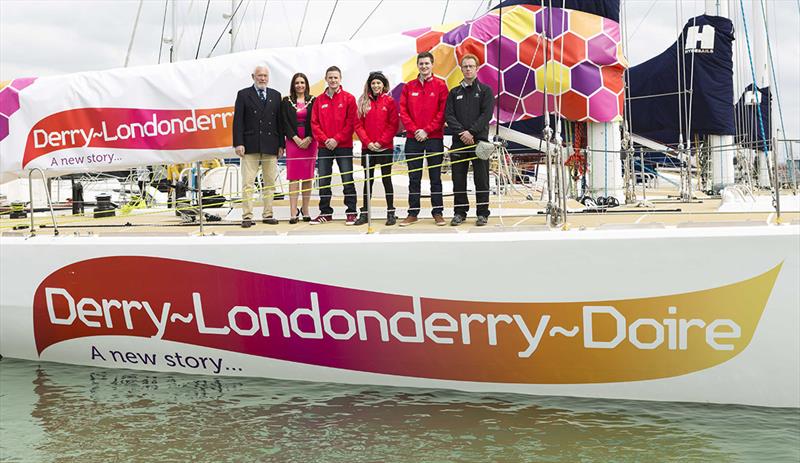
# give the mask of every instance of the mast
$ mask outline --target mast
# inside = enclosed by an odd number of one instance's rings
[[[710,154],[711,174],[711,189],[713,193],[718,193],[725,188],[734,184],[735,172],[734,162],[736,151],[734,144],[734,137],[731,135],[718,135],[712,134],[707,136],[706,141],[706,145]],[[730,18],[729,4],[728,0],[705,0],[705,14],[711,16],[716,16]],[[731,102],[731,111],[733,111],[733,102]]]
[[[753,58],[755,70],[755,85],[759,91],[754,91],[753,103],[760,105],[762,96],[761,90],[765,90],[769,96],[770,90],[770,82],[768,60],[768,50],[766,26],[764,19],[766,15],[766,2],[762,3],[765,11],[761,12],[762,2],[754,1],[752,13],[753,29],[752,33],[753,41]],[[764,188],[771,188],[769,164],[764,153],[764,143],[756,143],[753,148],[758,168],[758,186]],[[762,138],[766,139],[766,144],[771,143],[772,138],[771,115],[771,105],[768,105],[770,113],[760,115],[764,123],[764,128],[768,133],[761,134],[759,121],[756,121],[757,134],[756,139]],[[759,113],[755,112],[757,118]]]

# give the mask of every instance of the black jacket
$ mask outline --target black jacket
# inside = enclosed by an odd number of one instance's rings
[[[282,122],[286,138],[290,139],[298,134],[298,129],[297,112],[288,96],[283,98],[281,105]],[[315,98],[312,97],[306,104],[307,115],[304,123],[305,135],[307,137],[312,137],[311,120],[311,113]]]
[[[489,123],[491,119],[494,105],[494,96],[491,88],[475,79],[472,85],[466,86],[460,84],[450,90],[446,103],[445,118],[447,125],[447,133],[454,136],[454,142],[458,139],[457,135],[464,130],[468,130],[476,140],[488,140],[489,128]]]
[[[285,147],[283,122],[280,116],[281,94],[272,88],[266,88],[266,102],[261,101],[254,87],[250,86],[239,91],[236,98],[232,131],[234,147],[242,145],[245,147],[245,153],[277,154],[279,147]]]

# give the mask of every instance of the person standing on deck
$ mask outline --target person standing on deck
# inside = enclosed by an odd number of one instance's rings
[[[362,167],[366,169],[367,164],[370,164],[367,174],[369,189],[366,182],[363,186],[363,194],[364,200],[356,226],[368,223],[368,217],[371,188],[374,182],[373,174],[375,165],[380,164],[382,181],[386,195],[387,213],[386,225],[390,226],[396,223],[393,195],[393,188],[391,176],[393,157],[393,140],[398,128],[398,118],[396,105],[394,100],[389,94],[390,88],[388,80],[381,71],[370,73],[365,84],[364,91],[358,100],[358,116],[355,129],[362,144]]]
[[[417,222],[420,208],[420,194],[423,165],[427,157],[427,162],[431,193],[432,215],[437,226],[444,225],[441,173],[441,165],[443,161],[443,131],[445,107],[448,91],[446,83],[433,75],[434,56],[429,52],[422,52],[417,57],[417,66],[419,73],[417,78],[405,84],[401,93],[400,106],[400,116],[406,131],[407,140],[405,146],[406,159],[409,170],[409,199],[408,216],[400,223],[400,227],[412,225]]]
[[[311,133],[311,113],[313,106],[314,98],[310,93],[310,86],[306,75],[302,73],[296,73],[292,79],[289,96],[284,97],[282,104],[282,114],[286,139],[286,154],[287,178],[290,182],[289,186],[290,208],[291,217],[288,223],[295,224],[299,221],[299,215],[306,223],[310,221],[309,205],[314,175],[316,158],[318,146]],[[302,188],[302,203],[301,208],[297,208],[298,198],[298,192]]]
[[[453,134],[452,150],[476,144],[479,140],[488,141],[489,128],[494,102],[494,97],[491,88],[477,80],[479,61],[475,55],[467,54],[462,57],[460,66],[464,77],[461,83],[449,92],[446,108],[446,120],[449,132]],[[454,215],[451,221],[451,226],[457,226],[465,221],[469,207],[469,199],[466,192],[469,164],[472,163],[475,188],[477,215],[476,226],[483,226],[488,223],[489,209],[489,161],[477,158],[473,149],[450,154],[455,202]],[[456,162],[456,161],[470,159],[471,161]]]
[[[252,197],[254,186],[260,163],[264,188],[262,194],[263,200],[262,223],[275,225],[279,222],[274,218],[272,209],[275,179],[277,175],[277,158],[283,154],[285,143],[281,117],[281,95],[278,91],[268,87],[270,74],[267,64],[258,64],[252,73],[253,85],[239,91],[235,101],[232,131],[235,154],[241,158],[243,185],[243,218],[241,226],[247,228],[253,225]]]
[[[356,221],[357,204],[356,191],[353,181],[353,138],[357,109],[354,96],[341,88],[341,70],[334,65],[326,69],[325,78],[328,87],[315,101],[312,109],[311,124],[313,135],[319,144],[318,159],[319,191],[320,201],[319,200],[320,215],[311,221],[311,225],[322,224],[332,220],[333,209],[330,205],[331,197],[330,183],[334,159],[338,166],[343,184],[344,200],[346,207],[346,225],[354,225]]]

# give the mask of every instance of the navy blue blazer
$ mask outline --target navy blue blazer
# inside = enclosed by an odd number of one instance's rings
[[[285,147],[283,123],[281,115],[281,95],[278,91],[271,88],[266,88],[266,101],[262,102],[254,86],[250,86],[238,92],[235,103],[232,129],[233,147],[243,145],[247,154],[256,153],[277,154],[279,147]]]

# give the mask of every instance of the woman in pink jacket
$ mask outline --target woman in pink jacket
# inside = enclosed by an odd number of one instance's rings
[[[398,114],[395,102],[389,94],[390,90],[388,79],[379,71],[370,74],[364,87],[364,92],[359,98],[357,104],[357,116],[355,130],[362,144],[362,154],[361,163],[363,167],[367,167],[367,158],[369,158],[369,168],[367,174],[370,191],[374,182],[373,172],[375,165],[380,165],[383,185],[386,194],[387,212],[386,226],[396,224],[396,218],[393,200],[393,187],[391,179],[391,174],[393,158],[393,139],[398,129]],[[356,225],[366,224],[368,220],[368,205],[370,200],[366,182],[363,187],[364,202]]]

